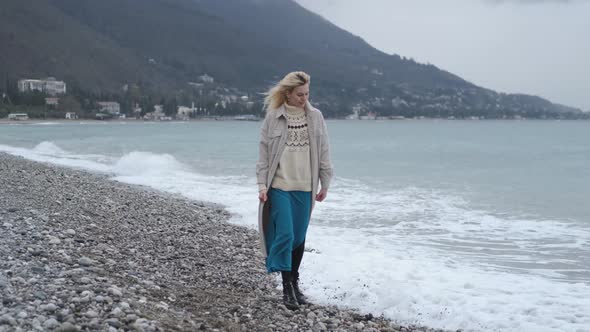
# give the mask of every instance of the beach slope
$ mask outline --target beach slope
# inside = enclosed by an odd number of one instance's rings
[[[283,307],[275,279],[266,274],[255,231],[227,223],[228,213],[220,207],[110,180],[107,176],[30,161],[0,152],[0,331],[56,330],[61,331],[97,330],[104,331],[184,331],[207,330],[230,331],[356,331],[435,331],[427,328],[399,326],[384,318],[333,307],[310,305],[293,312]]]

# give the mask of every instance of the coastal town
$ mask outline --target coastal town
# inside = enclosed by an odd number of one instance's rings
[[[213,76],[203,73],[194,81],[186,82],[184,89],[180,89],[172,96],[156,96],[145,91],[137,84],[125,84],[115,93],[88,93],[78,88],[68,89],[69,83],[52,77],[31,79],[25,78],[18,80],[16,84],[6,83],[5,93],[0,88],[0,118],[12,121],[24,121],[32,119],[99,120],[181,121],[200,120],[230,120],[259,121],[264,116],[263,107],[263,92],[248,92],[217,82]],[[532,107],[528,105],[521,105],[511,96],[489,91],[488,102],[473,105],[473,99],[481,99],[477,92],[466,89],[444,93],[420,95],[411,92],[409,87],[401,86],[404,97],[397,96],[390,100],[383,97],[371,97],[366,88],[357,89],[356,94],[367,94],[363,99],[337,104],[324,96],[314,100],[314,104],[323,111],[325,117],[349,120],[402,120],[415,119],[475,120],[496,119],[519,120],[534,119],[590,119],[590,112],[564,110],[560,112],[551,111],[545,106]]]
[[[21,106],[27,106],[23,112],[11,112],[6,115],[6,120],[22,121],[37,118],[47,118],[71,120],[83,119],[112,120],[130,119],[150,121],[169,121],[173,120],[188,121],[194,119],[226,119],[251,121],[260,119],[254,108],[256,104],[248,95],[236,89],[231,89],[215,86],[214,77],[204,74],[198,77],[198,82],[188,82],[188,86],[194,94],[202,97],[197,99],[197,103],[193,100],[189,103],[180,105],[176,103],[141,103],[137,100],[121,100],[121,98],[84,100],[84,108],[80,101],[68,94],[67,83],[52,77],[37,79],[21,79],[17,81],[18,95],[22,97]],[[123,95],[132,94],[139,87],[126,84],[120,89]],[[2,93],[2,104],[13,106],[15,104],[7,93]],[[32,116],[25,110],[28,108],[39,109],[43,110],[41,116]]]

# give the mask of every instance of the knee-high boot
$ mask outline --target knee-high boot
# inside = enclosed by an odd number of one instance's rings
[[[302,259],[304,251],[305,245],[305,241],[299,246],[293,250],[292,255],[292,283],[294,291],[298,304],[303,305],[308,304],[308,301],[304,294],[301,291],[299,287],[299,269]]]

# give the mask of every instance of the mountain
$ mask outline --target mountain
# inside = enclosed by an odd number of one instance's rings
[[[216,83],[256,96],[287,72],[300,69],[311,73],[313,98],[328,116],[343,116],[351,112],[353,106],[362,113],[372,110],[382,115],[472,116],[498,117],[507,115],[552,116],[569,113],[578,114],[579,110],[555,104],[534,96],[502,94],[476,86],[447,71],[397,55],[388,55],[372,47],[360,38],[338,27],[290,0],[4,0],[0,10],[0,78],[14,80],[25,77],[41,77],[52,76],[63,80],[76,89],[98,93],[119,93],[124,84],[136,84],[148,91],[172,95],[205,73],[214,77]]]

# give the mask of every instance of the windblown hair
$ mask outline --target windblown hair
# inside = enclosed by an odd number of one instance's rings
[[[267,91],[266,96],[264,100],[264,106],[267,111],[271,110],[276,109],[286,102],[286,98],[287,94],[291,93],[294,89],[305,84],[310,83],[310,76],[306,73],[302,71],[297,71],[288,73],[285,77],[274,86]]]

